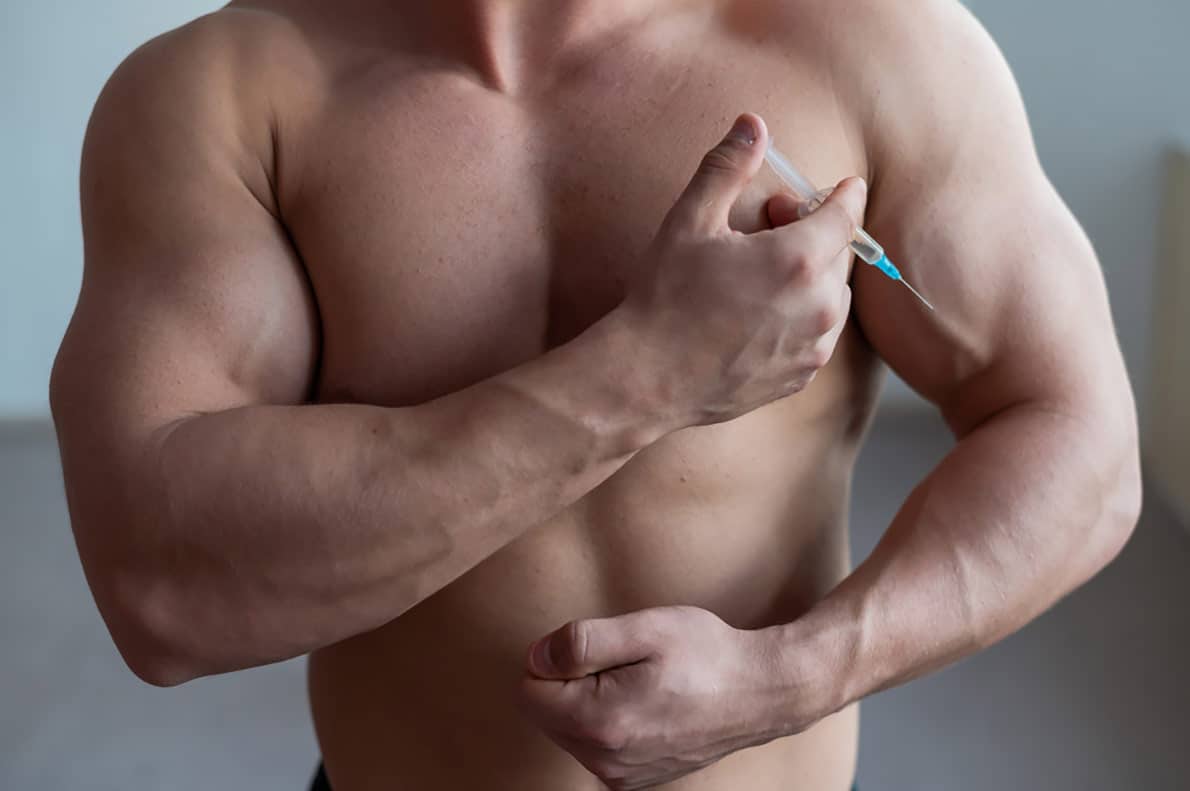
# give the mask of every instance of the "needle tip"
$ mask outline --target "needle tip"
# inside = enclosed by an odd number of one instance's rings
[[[935,311],[934,306],[927,300],[911,285],[901,277],[900,282],[914,294],[930,311]]]

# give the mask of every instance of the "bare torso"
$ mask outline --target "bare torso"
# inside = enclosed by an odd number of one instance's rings
[[[548,3],[240,0],[130,55],[102,92],[88,128],[80,177],[86,266],[81,296],[55,365],[50,388],[73,530],[96,604],[131,671],[161,687],[309,653],[312,713],[334,788],[598,790],[601,777],[612,787],[845,791],[855,770],[856,701],[970,655],[1013,632],[1104,566],[1134,527],[1140,503],[1134,408],[1093,249],[1039,166],[1019,94],[994,43],[955,0],[900,5],[862,0],[553,0]],[[847,515],[851,470],[880,385],[878,355],[939,409],[959,442],[909,496],[871,554],[849,574]],[[822,186],[851,175],[815,216],[790,226],[797,208],[761,170],[761,125]],[[933,314],[868,266],[846,275],[845,243],[866,201],[865,224],[940,308]]]
[[[309,275],[322,325],[318,400],[397,405],[420,403],[506,370],[572,338],[619,302],[647,244],[704,152],[737,113],[748,110],[764,116],[777,142],[800,153],[811,178],[825,185],[868,169],[853,127],[841,116],[823,64],[726,6],[693,3],[580,45],[550,73],[526,79],[512,96],[468,68],[376,33],[381,21],[346,14],[344,20],[285,8],[276,39],[294,79],[276,88],[277,206]],[[807,390],[724,425],[683,430],[650,447],[589,495],[383,628],[316,652],[309,665],[312,708],[329,775],[341,791],[369,788],[595,789],[598,781],[516,712],[512,698],[530,642],[570,619],[622,613],[656,605],[689,604],[712,610],[734,626],[751,628],[791,621],[842,579],[848,571],[847,506],[851,469],[879,381],[876,359],[855,327],[848,328],[832,361]],[[857,722],[850,708],[800,735],[741,752],[671,786],[684,789],[845,789],[853,773]],[[746,232],[768,224],[762,207],[778,183],[765,171],[736,205],[731,224]]]

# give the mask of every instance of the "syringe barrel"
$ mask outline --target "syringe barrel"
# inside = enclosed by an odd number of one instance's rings
[[[796,197],[803,201],[799,214],[804,217],[820,207],[833,190],[829,189],[820,191],[792,165],[792,163],[773,146],[770,139],[770,144],[765,153],[765,160]],[[864,229],[858,228],[850,246],[857,256],[866,263],[875,266],[885,258],[885,251]]]
[[[770,166],[792,192],[800,199],[804,201],[809,201],[815,197],[818,191],[811,182],[807,179],[778,151],[772,145],[770,139],[770,144],[765,153],[765,158]]]
[[[858,228],[850,245],[855,254],[868,264],[876,265],[878,261],[885,257],[885,251],[863,228]]]

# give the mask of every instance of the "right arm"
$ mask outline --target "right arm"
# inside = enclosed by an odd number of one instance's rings
[[[160,42],[139,53],[117,73],[98,104],[86,140],[81,183],[86,262],[81,298],[56,362],[51,393],[73,526],[94,596],[125,659],[140,677],[160,685],[290,657],[384,624],[592,489],[663,431],[626,362],[633,358],[622,325],[609,321],[536,361],[435,401],[407,408],[309,404],[318,350],[318,317],[301,264],[282,229],[267,181],[256,183],[260,160],[233,135],[241,118],[221,100],[219,69],[176,59]],[[200,78],[174,80],[166,90],[154,72],[185,68]]]
[[[268,179],[268,130],[255,136],[234,107],[232,81],[216,69],[153,45],[118,71],[95,110],[84,151],[82,194],[86,263],[80,301],[56,362],[51,389],[72,522],[87,578],[118,648],[140,678],[161,685],[292,657],[383,625],[592,490],[647,444],[682,426],[725,419],[804,386],[838,333],[823,329],[823,300],[802,299],[782,308],[782,320],[806,314],[815,328],[804,343],[773,356],[772,344],[760,344],[775,383],[765,385],[748,369],[723,378],[722,359],[747,359],[738,347],[756,341],[755,325],[737,330],[733,350],[673,356],[677,343],[709,344],[685,330],[700,289],[672,287],[676,265],[658,264],[654,283],[571,342],[525,365],[428,403],[404,408],[309,404],[318,350],[318,315],[304,273],[280,223]],[[660,246],[690,271],[721,271],[697,258],[743,256],[741,237],[726,231],[726,208],[758,167],[763,135],[754,147],[738,145],[709,159],[668,220],[680,240]],[[819,212],[798,231],[765,232],[769,259],[843,239],[849,221],[842,211]],[[757,324],[755,299],[745,290],[734,311]],[[674,221],[684,203],[695,219],[714,209],[714,224]],[[756,293],[773,293],[773,284],[757,281]],[[706,295],[717,284],[703,277]]]

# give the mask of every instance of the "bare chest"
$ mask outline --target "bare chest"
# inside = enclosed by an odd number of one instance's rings
[[[322,329],[321,398],[397,405],[415,403],[455,390],[521,363],[575,336],[619,302],[647,260],[646,250],[660,223],[707,150],[742,110],[760,112],[781,145],[807,153],[801,161],[824,184],[861,170],[824,98],[809,90],[768,88],[752,74],[789,68],[758,56],[696,59],[679,54],[595,61],[541,97],[521,101],[484,88],[461,74],[380,61],[342,82],[282,145],[282,209],[316,294]],[[767,226],[763,204],[778,188],[770,173],[762,172],[736,205],[731,225],[745,233]],[[699,65],[704,62],[734,62],[732,73]]]

